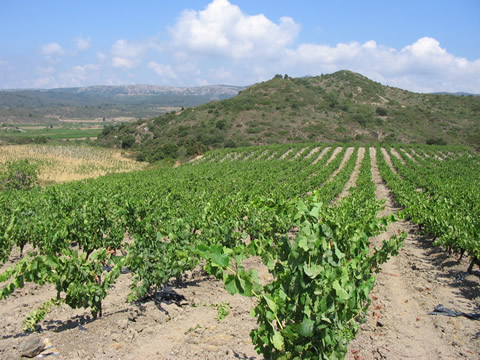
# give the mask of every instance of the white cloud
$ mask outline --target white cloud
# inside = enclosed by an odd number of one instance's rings
[[[163,65],[153,61],[149,62],[148,67],[153,70],[156,74],[162,77],[165,77],[175,79],[177,78],[177,75],[173,69],[170,65]]]
[[[262,14],[252,16],[244,14],[238,6],[230,4],[228,0],[215,0],[202,11],[188,10],[184,11],[175,25],[170,31],[174,46],[180,53],[185,52],[206,55],[220,55],[236,59],[245,59],[259,56],[264,57],[278,56],[278,52],[283,50],[294,41],[298,34],[300,27],[289,17],[282,17],[277,25]]]
[[[80,51],[88,49],[90,47],[90,43],[91,39],[89,38],[77,37],[75,40],[75,45],[78,51],[79,49]]]
[[[232,82],[230,81],[234,81],[235,77],[231,71],[231,70],[226,68],[222,66],[222,67],[210,70],[210,75],[214,81],[215,83],[219,83],[226,84]]]
[[[152,39],[147,39],[139,41],[130,41],[122,39],[116,41],[113,45],[111,51],[113,56],[112,59],[112,65],[115,67],[130,69],[137,66],[145,55],[149,49],[161,50],[161,47]]]
[[[50,66],[46,66],[48,67],[37,67],[36,72],[39,74],[51,74],[55,73],[55,71],[54,67]]]
[[[112,60],[112,65],[115,67],[124,68],[129,69],[135,67],[137,64],[137,60],[124,57],[113,57]]]
[[[103,62],[107,59],[107,55],[103,54],[105,53],[99,52],[96,55],[97,59],[99,62]]]
[[[87,64],[83,65],[77,65],[67,71],[61,73],[60,76],[62,86],[83,86],[87,83],[94,84],[97,78],[98,70],[100,70],[101,66],[97,64]]]
[[[47,87],[51,88],[58,87],[54,77],[43,77],[33,80],[33,81],[31,85],[32,86],[35,88],[47,88]]]
[[[145,48],[139,44],[122,39],[115,42],[112,47],[111,51],[113,55],[112,59],[112,63],[114,67],[121,67],[129,69],[137,65],[141,56],[145,53]]]
[[[46,56],[58,55],[62,55],[65,53],[63,49],[59,44],[55,42],[50,42],[52,43],[45,44],[42,48],[42,54]]]

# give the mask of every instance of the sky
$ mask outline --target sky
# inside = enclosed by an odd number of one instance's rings
[[[396,1],[374,0],[296,0],[257,1],[249,0],[199,0],[193,1],[127,0],[0,0],[0,89],[78,87],[97,85],[144,84],[182,86],[225,84],[243,86],[270,79],[279,73],[295,77],[325,74],[345,69],[357,72],[383,84],[418,92],[461,91],[480,94],[480,0],[411,0]]]

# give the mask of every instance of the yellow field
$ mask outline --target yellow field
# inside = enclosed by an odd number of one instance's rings
[[[42,185],[53,183],[58,183],[101,176],[111,173],[125,172],[143,169],[147,164],[134,161],[134,160],[123,157],[120,150],[97,148],[85,146],[62,146],[34,145],[23,145],[0,146],[0,172],[6,162],[21,159],[27,159],[39,166],[39,178]]]

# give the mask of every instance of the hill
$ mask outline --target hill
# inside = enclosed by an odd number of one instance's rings
[[[457,144],[476,146],[480,143],[480,97],[413,93],[405,90],[382,85],[359,74],[348,71],[340,71],[332,74],[313,77],[293,78],[278,75],[268,81],[256,84],[242,91],[235,97],[225,100],[212,102],[182,111],[115,127],[106,127],[97,140],[100,145],[130,148],[138,151],[139,159],[156,160],[166,157],[192,155],[208,148],[228,147],[310,141],[319,142],[382,141],[387,142]]]
[[[5,123],[42,123],[71,118],[78,119],[112,118],[127,117],[133,118],[157,116],[166,112],[170,108],[192,107],[215,100],[225,99],[237,95],[243,87],[222,85],[191,87],[184,88],[168,86],[138,85],[126,85],[122,86],[97,86],[74,88],[15,90],[0,90],[0,122]]]

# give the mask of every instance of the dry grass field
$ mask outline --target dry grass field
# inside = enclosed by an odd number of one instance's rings
[[[145,167],[147,163],[139,163],[122,155],[121,150],[108,149],[85,146],[41,145],[27,144],[29,145],[22,145],[0,146],[0,171],[6,162],[21,159],[27,159],[39,166],[39,178],[42,185],[78,180],[96,177],[111,173],[124,172],[139,170]]]

